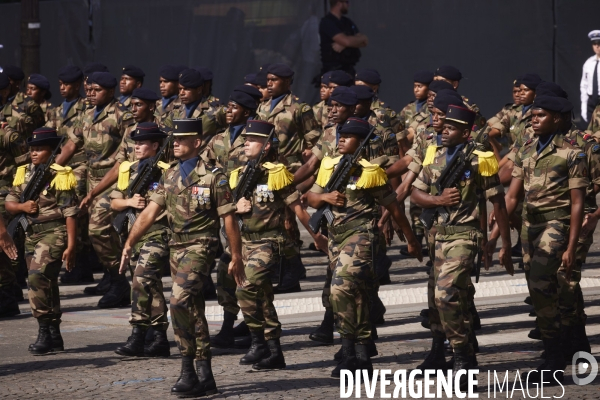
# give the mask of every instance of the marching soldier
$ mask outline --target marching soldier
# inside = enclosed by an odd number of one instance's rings
[[[321,79],[320,90],[320,97],[321,101],[313,106],[313,112],[317,121],[320,125],[321,129],[325,129],[328,123],[328,116],[329,112],[328,107],[328,101],[331,94],[331,90],[329,86],[331,71],[328,71],[322,75]]]
[[[34,101],[40,106],[45,117],[44,121],[45,123],[52,117],[54,106],[48,101],[52,96],[50,89],[50,84],[47,78],[39,74],[31,74],[28,79],[26,93]]]
[[[226,176],[218,169],[204,163],[199,155],[201,147],[202,120],[190,120],[173,120],[174,152],[179,161],[164,173],[155,192],[132,228],[123,250],[121,265],[128,265],[133,248],[154,223],[161,212],[166,211],[172,236],[169,243],[171,275],[173,279],[172,296],[170,300],[170,311],[177,344],[182,356],[182,368],[180,377],[171,390],[172,394],[183,396],[202,396],[218,392],[211,368],[211,356],[208,325],[205,316],[205,303],[202,294],[202,276],[207,276],[219,244],[219,217],[223,218],[232,256],[229,270],[239,287],[246,281],[241,253],[241,240],[237,222],[234,214],[236,210]],[[196,359],[196,370],[193,366]]]
[[[371,107],[372,116],[369,122],[372,125],[380,124],[386,128],[391,128],[395,134],[399,134],[401,130],[401,123],[396,112],[387,107],[384,102],[379,99],[379,88],[382,81],[381,77],[377,70],[373,69],[365,69],[356,73],[355,78],[355,85],[365,85],[370,87],[375,94]]]
[[[44,127],[35,130],[29,141],[31,164],[19,167],[15,176],[12,189],[6,199],[6,210],[13,215],[24,213],[30,225],[25,240],[25,255],[29,272],[29,300],[33,315],[37,319],[39,326],[39,334],[37,340],[28,349],[34,355],[46,354],[50,352],[65,350],[60,330],[61,316],[58,276],[64,261],[68,270],[74,266],[75,254],[77,201],[75,193],[75,177],[69,167],[62,167],[55,163],[50,168],[49,179],[46,174],[42,179],[47,179],[41,184],[44,188],[38,199],[20,203],[20,195],[26,188],[36,169],[42,164],[47,163],[51,155],[62,139],[54,129]]]
[[[184,69],[188,69],[184,66],[166,65],[159,70],[159,87],[161,98],[156,103],[156,112],[160,125],[163,125],[168,117],[177,110],[183,106],[178,96],[179,90],[179,75]]]
[[[91,97],[93,97],[92,88],[92,84],[89,78],[93,73],[98,72],[109,72],[108,68],[103,64],[94,62],[89,64],[88,64],[83,68],[84,80],[84,86],[86,105],[87,109],[95,107],[91,103]]]
[[[121,96],[120,95],[119,100],[120,104],[124,106],[129,108],[131,104],[131,96],[134,90],[138,88],[142,87],[145,74],[141,69],[133,65],[126,65],[122,70],[122,74],[119,83],[119,88]]]
[[[418,71],[413,78],[413,92],[416,100],[411,102],[401,110],[398,116],[403,132],[400,132],[399,135],[403,144],[402,152],[406,153],[410,147],[410,143],[406,139],[407,133],[408,135],[407,129],[412,123],[415,117],[422,111],[427,112],[427,103],[428,89],[434,78],[434,74],[429,71]]]
[[[488,120],[487,124],[490,129],[488,136],[488,138],[494,128],[499,132],[494,132],[494,137],[498,137],[503,133],[505,134],[497,140],[501,146],[501,148],[497,149],[499,154],[503,157],[508,151],[513,142],[512,138],[508,131],[504,129],[503,121],[507,120],[510,125],[510,130],[512,130],[521,107],[520,93],[521,77],[514,80],[512,91],[513,102],[507,104],[493,117]],[[494,145],[494,140],[489,142]]]

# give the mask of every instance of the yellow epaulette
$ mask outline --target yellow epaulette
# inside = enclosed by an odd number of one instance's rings
[[[26,169],[27,171],[28,165],[23,165],[19,167],[18,166],[13,182],[13,186],[18,186],[22,185],[25,181]]]
[[[364,159],[360,159],[359,164],[364,168],[359,179],[355,185],[359,188],[366,189],[381,186],[386,184],[388,180],[385,171],[378,165],[372,164]]]
[[[283,164],[275,164],[268,162],[263,163],[263,167],[269,171],[267,186],[269,191],[274,191],[282,189],[292,183],[294,178],[293,174],[291,174]]]
[[[478,161],[479,167],[479,171],[480,175],[485,176],[492,176],[497,173],[498,173],[499,167],[498,161],[493,152],[488,151],[484,151],[474,150],[473,153],[477,155],[479,159]]]
[[[435,155],[437,151],[438,147],[437,145],[429,145],[426,152],[425,158],[423,161],[423,166],[425,166],[429,165],[433,163],[435,159]]]
[[[162,161],[159,161],[157,164],[159,168],[160,168],[164,171],[163,172],[167,170],[171,167],[171,165]]]
[[[333,173],[335,165],[341,160],[342,156],[339,156],[335,158],[326,157],[322,160],[316,181],[316,184],[322,187],[326,186]]]
[[[245,167],[240,167],[236,169],[231,171],[229,181],[230,188],[233,189],[237,186],[240,171]]]
[[[64,167],[55,163],[49,167],[57,172],[57,173],[53,180],[51,181],[50,186],[51,188],[55,188],[56,190],[65,191],[74,189],[77,185],[77,181],[71,167],[68,166]]]
[[[130,175],[130,170],[133,165],[139,161],[132,162],[126,161],[122,161],[119,167],[119,172],[117,185],[117,189],[123,191],[127,189],[129,185]]]

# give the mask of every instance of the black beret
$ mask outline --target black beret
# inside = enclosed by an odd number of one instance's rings
[[[179,82],[182,86],[190,88],[197,88],[203,85],[204,81],[203,82],[202,74],[198,71],[194,69],[190,69],[188,68],[179,73]]]
[[[474,120],[475,122],[476,113],[467,108],[463,105],[449,105],[446,114],[445,121],[452,121],[463,124],[467,125],[469,128],[473,126]]]
[[[335,101],[341,104],[350,106],[358,104],[358,99],[356,93],[348,87],[342,86],[337,86],[333,91],[330,97],[330,101]]]
[[[523,76],[521,75],[519,76],[515,79],[513,83],[514,87],[520,87],[521,83],[522,85],[522,80]]]
[[[135,78],[139,80],[143,79],[145,76],[145,74],[142,69],[133,65],[126,65],[122,70],[122,74],[125,75]]]
[[[461,95],[456,91],[453,89],[443,89],[436,92],[436,95],[452,96],[458,99],[462,102],[464,103],[464,102]]]
[[[461,98],[457,98],[456,96],[451,95],[447,93],[441,93],[436,95],[433,103],[434,107],[446,114],[450,105],[464,107],[464,103]]]
[[[22,81],[25,77],[23,70],[19,67],[12,65],[8,65],[4,67],[3,68],[3,73],[5,73],[11,80],[16,81]]]
[[[262,99],[263,95],[262,94],[259,90],[252,86],[248,85],[239,85],[234,88],[234,91],[237,91],[245,93],[251,96],[257,100],[257,101],[261,99]]]
[[[566,105],[562,102],[561,97],[544,95],[545,96],[536,96],[533,103],[533,108],[539,108],[554,112],[562,112],[563,108]]]
[[[567,99],[563,97],[557,97],[561,103],[562,105],[561,113],[570,113],[572,112],[574,107],[572,103]],[[537,91],[536,94],[537,96]]]
[[[33,131],[32,136],[27,139],[28,146],[42,146],[47,145],[52,147],[56,147],[63,137],[59,136],[54,128],[46,127],[41,127]]]
[[[294,73],[294,72],[288,65],[281,63],[276,63],[270,65],[267,70],[267,74],[272,74],[282,78],[286,78],[293,77]]]
[[[109,72],[108,68],[103,64],[94,62],[86,65],[83,70],[84,76],[89,77],[92,73],[97,72]]]
[[[568,99],[568,94],[557,84],[552,82],[548,82],[544,81],[539,84],[536,89],[536,95],[539,96],[545,96],[545,95],[562,97],[563,98]]]
[[[58,79],[63,82],[67,83],[71,83],[79,81],[83,78],[83,73],[80,68],[74,65],[69,65],[61,68],[58,73]]]
[[[435,72],[435,76],[440,76],[446,79],[454,81],[459,81],[462,79],[462,75],[460,71],[456,68],[452,66],[445,65],[438,68]]]
[[[149,89],[142,87],[133,90],[131,97],[152,102],[154,102],[160,99],[160,97],[153,91]]]
[[[244,135],[247,136],[256,136],[267,137],[274,128],[274,125],[266,121],[256,120],[249,120],[246,125]],[[273,137],[277,137],[274,134]]]
[[[0,90],[2,90],[6,88],[10,85],[10,82],[8,77],[5,73],[1,72],[0,73]]]
[[[108,72],[95,72],[89,76],[89,82],[92,84],[97,84],[102,87],[107,88],[112,88],[116,87],[117,83],[116,79],[113,75]]]
[[[530,89],[536,91],[537,87],[542,81],[541,77],[537,74],[533,73],[527,73],[523,75],[521,79],[521,83]]]
[[[174,125],[173,134],[175,136],[185,136],[202,135],[203,131],[202,126],[202,119],[179,119],[177,120],[173,120],[173,127]]]
[[[167,134],[161,130],[158,125],[154,122],[144,122],[137,124],[135,130],[131,132],[130,137],[133,141],[153,140],[162,139],[168,136]]]
[[[434,78],[434,74],[430,71],[423,70],[414,74],[413,80],[416,82],[428,85],[432,82]]]
[[[363,69],[365,70],[358,71],[355,76],[355,80],[360,81],[362,81],[371,84],[377,85],[381,83],[382,82],[381,77],[378,71],[374,69]]]
[[[28,79],[28,83],[32,84],[36,86],[41,89],[46,91],[44,97],[47,101],[49,99],[53,96],[52,95],[50,91],[50,84],[48,80],[45,76],[38,74],[31,74]]]
[[[265,87],[267,86],[267,82],[268,68],[272,65],[268,63],[261,66],[258,73],[256,75],[256,85],[260,86],[261,87]]]
[[[196,70],[200,72],[204,81],[209,81],[213,80],[213,72],[209,68],[203,67],[195,67]]]
[[[257,85],[256,80],[256,73],[251,73],[244,76],[244,82],[247,83],[254,85]]]
[[[188,67],[176,65],[165,65],[160,68],[159,72],[159,76],[169,81],[178,81],[179,79],[179,74],[185,69]]]
[[[349,87],[349,86],[353,85],[354,81],[352,77],[347,73],[345,71],[339,70],[335,70],[330,72],[330,76],[329,81],[330,83],[334,83],[341,86],[345,86]]]
[[[230,96],[229,100],[238,104],[246,108],[247,109],[254,110],[258,107],[258,103],[256,98],[244,92],[234,90]]]
[[[371,126],[368,122],[363,119],[359,118],[351,117],[342,125],[339,132],[346,134],[351,134],[356,135],[362,138],[366,138],[366,137],[370,131]]]
[[[325,72],[321,77],[321,83],[327,85],[331,82],[330,81],[331,73],[334,71],[327,71],[329,72]]]
[[[366,100],[371,100],[375,94],[373,90],[369,87],[365,85],[355,85],[350,87],[351,90],[356,94],[357,98],[359,101]]]
[[[429,91],[435,92],[436,94],[440,91],[446,89],[451,90],[455,90],[453,86],[449,83],[445,81],[441,80],[434,80],[428,87]]]

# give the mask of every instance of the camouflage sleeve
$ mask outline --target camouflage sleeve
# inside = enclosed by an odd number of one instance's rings
[[[110,199],[125,199],[125,194],[121,191],[116,189],[112,191],[109,196]]]
[[[426,167],[423,167],[417,179],[413,182],[412,186],[426,193],[430,193],[431,178],[430,175],[430,168]]]
[[[122,112],[122,113],[120,117],[119,132],[120,137],[123,138],[128,131],[132,129],[132,125],[136,124],[135,123],[135,119],[134,121],[133,114],[127,109]]]
[[[333,154],[333,152],[326,143],[318,142],[311,150],[312,154],[316,156],[318,160],[322,161],[326,154]]]
[[[389,183],[373,188],[367,189],[368,193],[382,206],[386,206],[392,203],[396,199],[396,195]]]
[[[45,115],[40,105],[32,101],[28,101],[25,110],[27,116],[26,119],[27,129],[26,131],[28,136],[31,135],[34,130],[44,125],[45,121]]]
[[[397,134],[401,132],[404,129],[399,117],[397,113],[391,109],[390,108],[386,108],[386,113],[388,120],[389,126],[394,133]]]
[[[589,179],[592,183],[596,185],[600,185],[600,144],[594,144],[590,146],[588,160],[589,168],[588,166],[589,172]]]
[[[226,121],[226,107],[224,106],[219,106],[214,115],[215,115],[215,120],[217,132],[218,131],[226,129],[227,125],[228,125]]]
[[[316,183],[314,183],[310,190],[311,192],[315,193],[320,194],[324,193],[324,188],[319,185]]]
[[[522,181],[524,181],[524,176],[523,163],[520,151],[516,151],[510,150],[513,155],[513,159],[514,164],[512,173],[512,177]]]
[[[574,149],[570,151],[567,157],[567,162],[569,170],[569,177],[568,181],[569,185],[569,189],[587,188],[589,185],[588,173],[587,169],[588,167],[586,158],[586,154],[580,149]]]
[[[45,127],[49,127],[54,129],[58,129],[59,125],[58,121],[59,113],[59,108],[61,107],[57,107],[50,109],[48,111],[47,119],[45,123]]]
[[[3,150],[7,150],[13,157],[17,166],[23,165],[27,162],[28,156],[28,151],[27,147],[26,140],[23,136],[14,131],[10,131],[0,130],[0,135],[2,138],[0,145]]]
[[[127,153],[127,148],[128,148],[126,139],[129,134],[130,134],[131,130],[130,128],[135,125],[130,125],[126,130],[122,137],[119,147],[115,153],[114,156],[115,161],[121,163],[126,160],[128,160]]]
[[[302,104],[297,113],[297,123],[301,130],[301,135],[304,139],[306,147],[309,149],[313,147],[318,140],[321,135],[321,131],[320,126],[314,115],[312,108],[307,104]]]
[[[300,199],[300,195],[301,195],[299,191],[295,189],[294,185],[289,185],[277,191],[276,190],[277,195],[281,198],[286,206],[288,206],[296,201]]]
[[[506,155],[507,159],[513,162],[514,163],[516,163],[516,158],[517,154],[522,146],[521,140],[520,137],[510,146],[508,153]]]
[[[150,201],[154,202],[160,206],[164,208],[166,205],[166,193],[164,184],[164,180],[165,174],[163,174],[160,179],[158,187],[156,191],[151,195],[150,200]]]
[[[225,174],[221,172],[216,174],[214,179],[212,183],[212,190],[211,190],[213,198],[212,201],[216,206],[218,215],[222,216],[226,214],[231,213],[236,211],[236,207],[233,201],[233,196],[229,185],[228,180]]]
[[[499,194],[504,194],[504,188],[500,182],[498,174],[496,173],[491,176],[484,176],[477,172],[476,177],[476,181],[477,185],[484,193],[485,198],[488,199]],[[479,171],[479,165],[478,160],[474,159],[472,162],[472,167],[473,171]]]
[[[67,190],[63,191],[59,189],[56,193],[56,202],[62,213],[65,218],[70,217],[75,217],[79,210],[77,204],[77,198],[74,190]]]
[[[9,190],[9,192],[5,199],[6,202],[12,202],[19,203],[20,201],[20,195],[22,192],[21,186],[11,186]]]
[[[82,150],[84,143],[83,135],[83,131],[85,123],[85,116],[78,120],[72,129],[67,130],[68,139],[74,143],[76,147],[76,152]]]

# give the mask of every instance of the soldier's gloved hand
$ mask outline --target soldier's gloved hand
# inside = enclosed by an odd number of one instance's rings
[[[316,235],[315,235],[313,239],[314,239],[315,247],[319,250],[327,254],[328,252],[328,238],[320,233]]]
[[[344,194],[342,194],[337,191],[332,191],[334,192],[323,194],[322,196],[322,200],[332,205],[340,207],[343,207],[345,203],[346,198]]]
[[[124,246],[122,253],[121,261],[119,271],[120,274],[124,274],[128,267],[131,258],[132,250],[131,246],[126,243]]]
[[[228,274],[233,277],[238,287],[242,287],[246,281],[246,277],[245,273],[244,266],[242,259],[233,255],[228,267]]]
[[[128,205],[131,207],[138,209],[144,209],[146,205],[146,202],[144,197],[143,197],[139,194],[135,194],[132,198],[128,199]]]
[[[512,276],[514,275],[514,266],[512,262],[511,252],[511,248],[510,243],[506,244],[503,243],[503,245],[500,251],[499,255],[499,259],[500,263],[504,266],[507,272]]]
[[[66,247],[68,248],[63,252],[62,261],[67,263],[66,264],[66,270],[70,272],[74,266],[75,262],[75,248]]]
[[[236,206],[237,210],[236,213],[240,214],[244,214],[250,212],[252,207],[251,202],[245,198],[241,198],[237,203]]]
[[[439,204],[441,206],[451,207],[458,205],[461,200],[461,196],[459,191],[455,188],[446,188],[438,198]]]
[[[13,240],[5,229],[0,236],[0,249],[5,252],[5,253],[10,259],[15,260],[18,258],[17,248],[16,247]]]

